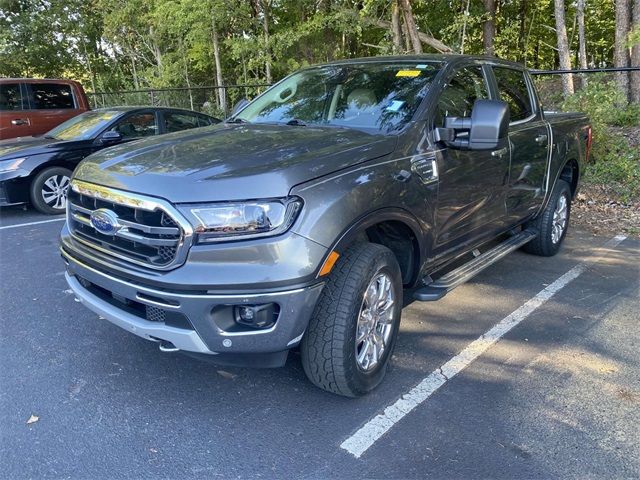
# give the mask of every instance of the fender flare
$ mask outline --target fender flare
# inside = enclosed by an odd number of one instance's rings
[[[414,247],[417,253],[413,267],[413,274],[410,283],[414,283],[420,274],[421,268],[423,261],[425,249],[425,235],[417,219],[413,214],[406,210],[398,207],[387,207],[367,212],[359,217],[346,228],[333,243],[328,250],[325,258],[321,264],[320,269],[328,256],[334,251],[340,253],[346,249],[360,235],[373,225],[387,221],[396,221],[401,223],[407,227],[412,231]]]

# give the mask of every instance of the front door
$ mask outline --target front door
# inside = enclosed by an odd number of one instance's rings
[[[438,152],[437,159],[439,182],[436,221],[436,251],[442,251],[466,241],[472,241],[501,227],[506,213],[504,198],[509,169],[509,148],[496,151],[475,151],[445,148]],[[443,126],[444,117],[470,117],[476,99],[489,99],[488,85],[481,66],[473,65],[459,69],[440,94],[435,119],[435,127]]]
[[[501,100],[509,104],[511,121],[509,129],[509,138],[511,146],[511,164],[508,188],[506,195],[506,207],[510,223],[515,224],[538,211],[544,197],[544,186],[549,150],[551,132],[547,123],[542,117],[541,112],[537,111],[531,89],[523,71],[511,68],[494,66],[493,71]]]

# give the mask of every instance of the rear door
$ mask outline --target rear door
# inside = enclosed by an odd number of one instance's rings
[[[511,147],[511,163],[506,201],[507,212],[510,223],[517,223],[536,212],[544,198],[544,185],[551,138],[551,134],[548,124],[539,110],[534,88],[529,77],[523,70],[497,65],[492,67],[499,98],[509,104],[511,120],[509,128],[509,136]]]
[[[72,85],[67,83],[45,82],[30,81],[26,83],[27,93],[30,108],[27,112],[31,126],[31,135],[42,134],[47,132],[56,126],[86,110],[79,103],[75,97]]]
[[[436,222],[436,248],[440,250],[490,234],[501,227],[504,221],[506,212],[504,198],[509,168],[509,159],[508,150],[504,149],[496,152],[445,148],[439,152],[437,163],[439,180]],[[458,70],[439,94],[434,123],[434,127],[443,127],[445,116],[464,118],[470,117],[475,100],[490,98],[488,83],[483,67],[479,65],[469,65]]]
[[[31,135],[29,118],[26,110],[28,106],[24,92],[24,87],[21,83],[17,82],[0,82],[0,140],[4,140],[21,136],[27,136]]]

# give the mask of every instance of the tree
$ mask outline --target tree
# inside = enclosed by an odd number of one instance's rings
[[[632,13],[632,22],[633,28],[630,33],[631,53],[631,66],[640,67],[640,0],[635,0]],[[635,71],[630,73],[631,99],[632,101],[640,104],[640,71]]]
[[[411,41],[414,53],[418,54],[422,54],[422,46],[420,38],[413,14],[411,4],[409,0],[398,0],[400,8],[401,9],[406,27],[407,28],[408,36]]]
[[[629,66],[630,57],[627,44],[630,25],[629,19],[630,15],[630,6],[628,0],[615,0],[615,33],[614,56],[614,66],[622,68]],[[623,92],[624,98],[629,98],[629,76],[627,72],[617,72],[616,79],[619,89]]]
[[[565,20],[565,9],[564,0],[554,0],[554,8],[556,27],[557,42],[559,59],[560,69],[565,70],[571,70],[571,58],[569,50]],[[562,74],[563,92],[565,97],[574,93],[573,79],[572,74]]]
[[[483,47],[485,55],[495,55],[494,44],[494,39],[496,31],[495,26],[495,21],[496,7],[495,0],[483,0],[485,10],[486,18],[483,23]]]

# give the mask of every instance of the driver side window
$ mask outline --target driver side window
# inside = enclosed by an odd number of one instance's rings
[[[489,98],[488,92],[481,66],[471,66],[463,68],[456,73],[449,83],[443,90],[440,95],[436,112],[435,125],[438,127],[442,127],[444,123],[444,118],[448,116],[462,118],[470,117],[473,106],[476,100]]]

